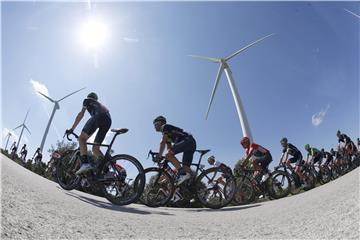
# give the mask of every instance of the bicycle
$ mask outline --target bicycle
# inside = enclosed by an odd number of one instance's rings
[[[93,169],[80,175],[76,175],[76,171],[80,168],[81,162],[80,153],[80,149],[66,151],[58,161],[56,169],[56,175],[59,185],[66,190],[71,190],[80,186],[85,189],[94,188],[99,188],[102,192],[107,200],[116,205],[126,205],[138,201],[143,191],[145,182],[145,177],[144,170],[140,162],[133,156],[122,154],[111,156],[110,152],[115,139],[118,135],[126,133],[129,129],[112,129],[111,131],[115,133],[111,142],[109,145],[101,144],[87,143],[87,145],[98,145],[102,147],[108,147],[103,160],[99,161]],[[71,135],[78,139],[78,135],[74,133],[69,134],[65,134],[68,140],[73,141],[68,137]]]
[[[176,187],[174,182],[177,174],[175,171],[170,168],[168,160],[163,158],[159,163],[156,159],[158,153],[152,152],[150,149],[148,156],[151,156],[153,162],[157,163],[158,167],[152,167],[145,169],[146,179],[147,181],[143,195],[140,201],[144,204],[151,207],[158,207],[167,205],[175,197],[174,193],[180,194],[183,202],[189,203],[192,199],[198,199],[202,206],[214,209],[218,209],[227,205],[231,202],[235,192],[235,179],[228,171],[220,167],[216,167],[205,169],[201,162],[204,155],[211,150],[196,150],[200,155],[198,163],[192,163],[191,166],[195,166],[196,170],[191,179]]]
[[[273,172],[269,172],[269,176],[264,183],[261,180],[261,173],[254,177],[255,170],[248,166],[240,165],[236,173],[236,184],[237,190],[235,195],[234,200],[237,204],[247,204],[253,202],[256,198],[260,198],[260,196],[267,196],[271,199],[277,199],[285,197],[290,193],[290,189],[291,185],[289,176],[288,176],[287,172],[280,170],[276,170]],[[249,189],[251,185],[252,190]]]

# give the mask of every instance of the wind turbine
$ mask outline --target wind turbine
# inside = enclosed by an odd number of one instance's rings
[[[6,139],[7,137],[5,148],[4,150],[6,151],[8,144],[9,139],[12,135],[10,131],[9,131],[5,137]]]
[[[29,109],[27,112],[23,123],[17,127],[13,129],[13,131],[21,127],[22,127],[20,135],[18,141],[17,145],[17,149],[19,149],[19,145],[21,140],[24,128],[31,134],[30,130],[28,128],[25,124],[25,122],[27,118],[29,111]]]
[[[39,95],[40,94],[54,104],[53,110],[46,128],[45,131],[44,135],[41,142],[40,148],[41,152],[42,152],[45,142],[48,132],[56,110],[60,109],[60,107],[59,102],[72,95],[86,88],[82,88],[78,90],[69,94],[62,98],[58,100],[54,100],[42,93],[38,91]]]
[[[189,55],[192,57],[198,58],[209,61],[214,63],[218,63],[220,64],[214,85],[211,95],[206,115],[206,119],[207,119],[213,100],[219,82],[221,77],[222,72],[224,71],[227,77],[228,81],[236,107],[242,129],[243,135],[249,137],[252,143],[253,139],[248,122],[245,111],[243,106],[234,80],[229,66],[227,62],[228,61],[237,55],[242,52],[263,40],[275,34],[271,34],[257,40],[254,42],[244,47],[236,52],[225,58],[215,58],[193,55]]]
[[[360,19],[360,15],[357,14],[347,9],[343,9],[346,11],[351,14]]]

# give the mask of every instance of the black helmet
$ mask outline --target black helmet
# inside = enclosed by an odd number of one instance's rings
[[[331,148],[330,151],[331,154],[335,154],[335,152],[333,148]]]
[[[87,97],[88,98],[96,100],[98,100],[98,97],[96,93],[92,92],[88,94]]]
[[[336,134],[338,137],[342,134],[341,133],[339,129]]]
[[[321,152],[325,152],[324,147],[323,149],[322,147]]]
[[[161,122],[165,124],[166,124],[166,118],[162,116],[160,116],[156,117],[153,121],[153,125],[154,124],[157,122]]]
[[[285,137],[283,137],[280,142],[283,146],[283,143],[285,146],[288,142],[288,139]]]

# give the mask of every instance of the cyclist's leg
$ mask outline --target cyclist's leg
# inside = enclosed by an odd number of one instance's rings
[[[79,141],[80,153],[82,160],[83,163],[88,163],[87,152],[87,147],[86,143],[87,141],[94,132],[96,131],[97,127],[96,121],[96,117],[94,116],[89,119],[84,126],[81,133],[79,137]]]
[[[182,141],[175,143],[174,144],[171,149],[170,149],[166,155],[166,157],[175,167],[179,173],[179,174],[183,174],[184,173],[184,169],[182,168],[180,163],[176,157],[175,156],[176,154],[184,152],[186,149],[186,144],[187,144],[186,140],[182,140]]]
[[[110,115],[107,113],[108,114],[101,115],[97,120],[97,126],[99,126],[99,129],[94,141],[94,143],[98,144],[102,144],[102,143],[105,138],[107,133],[111,126],[111,122],[112,123]],[[93,148],[92,148],[94,156],[97,158],[100,156],[103,157],[103,155],[100,149],[100,146],[98,145],[93,145]]]
[[[184,140],[184,143],[181,150],[183,151],[182,163],[184,171],[188,173],[191,173],[191,169],[190,168],[196,148],[196,142],[195,140],[191,135]]]

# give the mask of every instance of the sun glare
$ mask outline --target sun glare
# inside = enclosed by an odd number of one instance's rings
[[[86,48],[86,49],[97,50],[102,47],[104,47],[107,41],[109,32],[108,33],[108,28],[106,24],[102,21],[98,19],[89,19],[81,25],[78,31],[78,36],[80,44]]]

